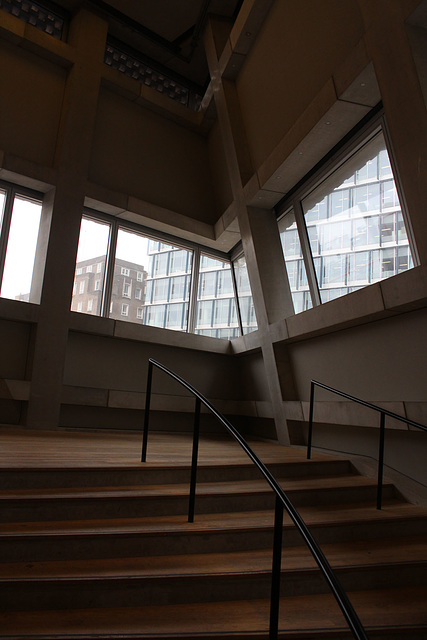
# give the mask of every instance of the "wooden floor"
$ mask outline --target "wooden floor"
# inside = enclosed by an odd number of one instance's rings
[[[0,427],[0,468],[37,468],[88,467],[127,467],[140,466],[142,434],[133,432],[111,432],[67,430],[50,431],[34,430],[12,427]],[[154,432],[149,435],[147,458],[147,464],[191,464],[192,438],[191,434]],[[248,456],[232,438],[213,435],[202,435],[199,447],[199,462],[206,465],[214,464],[221,460],[230,464],[248,463]],[[267,463],[280,462],[294,460],[298,461],[306,458],[305,450],[298,448],[283,447],[276,443],[250,440],[249,443],[261,460]],[[314,458],[321,459],[325,457],[315,454]]]

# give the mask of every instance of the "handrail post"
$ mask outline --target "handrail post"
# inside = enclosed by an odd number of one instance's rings
[[[146,462],[148,435],[149,416],[150,408],[151,392],[152,380],[153,364],[149,361],[147,380],[146,397],[145,408],[144,421],[143,440],[141,456],[141,462]]]
[[[378,467],[378,474],[377,497],[377,509],[381,511],[382,505],[382,499],[383,477],[384,454],[385,432],[385,413],[381,411],[380,418],[380,435],[379,444]]]
[[[310,399],[309,422],[308,436],[307,449],[307,459],[311,458],[312,435],[313,425],[314,399],[315,385],[313,380],[312,382],[311,380]]]
[[[191,471],[190,490],[189,505],[188,522],[194,522],[195,500],[196,487],[197,467],[200,423],[200,413],[201,403],[200,399],[196,396],[194,421],[193,438],[192,463]]]
[[[277,494],[276,496],[275,511],[273,554],[271,592],[269,640],[277,640],[278,636],[280,592],[281,570],[282,548],[283,520],[283,503]]]

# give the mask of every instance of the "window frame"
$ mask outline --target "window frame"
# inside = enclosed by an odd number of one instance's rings
[[[310,243],[303,205],[303,201],[319,186],[344,165],[350,158],[356,154],[379,133],[383,134],[398,198],[414,266],[420,265],[411,224],[395,160],[392,146],[383,110],[381,109],[368,123],[361,126],[341,144],[334,150],[304,179],[287,195],[276,205],[275,210],[278,222],[293,210],[300,240],[302,258],[306,269],[307,279],[313,307],[322,305],[321,292],[316,275],[315,258]],[[378,215],[381,219],[387,212],[378,211]],[[382,194],[380,191],[379,198],[381,203]],[[389,213],[393,212],[392,206]],[[380,241],[380,251],[382,246]]]
[[[197,293],[200,269],[200,259],[202,254],[214,259],[229,263],[231,269],[233,288],[232,296],[234,297],[237,310],[238,326],[239,333],[243,336],[240,308],[237,293],[233,263],[234,251],[227,253],[211,248],[139,225],[135,223],[121,219],[119,220],[113,216],[84,207],[82,214],[82,218],[109,225],[110,229],[108,244],[106,252],[106,261],[103,279],[100,279],[101,303],[99,317],[110,317],[110,313],[118,233],[120,229],[141,235],[156,243],[171,245],[175,248],[192,252],[192,268],[188,285],[189,292],[187,327],[183,331],[195,334],[197,301]],[[150,306],[155,306],[154,301],[152,305],[144,305],[144,319]],[[170,301],[164,304],[173,304],[179,301]],[[176,273],[165,277],[175,277]],[[242,248],[239,253],[243,254]]]

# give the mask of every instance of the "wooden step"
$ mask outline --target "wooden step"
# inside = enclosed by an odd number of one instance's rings
[[[196,515],[195,523],[189,523],[184,516],[169,516],[73,521],[0,523],[0,562],[59,559],[139,556],[218,552],[265,548],[271,548],[273,531],[274,512],[264,511]],[[427,510],[396,500],[390,500],[380,512],[370,504],[364,503],[301,507],[300,512],[315,538],[320,544],[350,540],[425,534],[427,530]],[[284,544],[290,546],[302,544],[301,537],[286,514],[284,524]]]
[[[158,463],[149,462],[143,463],[138,461],[124,466],[52,466],[42,467],[26,466],[19,468],[4,466],[0,469],[0,486],[4,489],[23,489],[64,488],[126,486],[135,486],[159,484],[189,483],[191,472],[190,464],[178,461],[175,465],[165,461]],[[343,475],[355,472],[348,460],[323,457],[319,459],[306,460],[302,454],[296,459],[286,459],[280,462],[265,460],[266,465],[276,478],[292,478],[328,475]],[[199,463],[197,476],[199,482],[207,482],[261,479],[261,475],[257,468],[244,457],[239,463],[225,460],[222,464],[217,460],[210,463]]]
[[[174,483],[157,485],[96,487],[56,489],[12,489],[0,491],[0,522],[15,521],[59,520],[92,518],[104,518],[186,514],[188,510],[189,484]],[[312,504],[329,505],[345,502],[376,502],[376,481],[357,475],[347,474],[343,475],[292,479],[277,479],[294,505],[298,507]],[[198,483],[196,494],[197,513],[219,513],[229,511],[272,509],[274,505],[274,494],[265,479],[243,481]],[[394,496],[394,487],[390,484],[383,484],[383,500]]]
[[[202,638],[247,637],[263,637],[267,630],[269,617],[269,600],[258,600],[199,603],[187,605],[167,605],[50,611],[0,612],[0,638],[86,638],[94,635],[97,639],[116,638]],[[371,630],[388,634],[394,626],[398,628],[402,637],[413,637],[406,632],[427,631],[427,611],[425,606],[427,588],[404,588],[349,592],[349,597],[369,635]],[[323,594],[308,596],[293,596],[281,598],[279,627],[281,638],[305,638],[348,637],[342,614],[332,596]]]
[[[271,549],[244,553],[216,554],[114,559],[68,562],[64,561],[41,563],[0,563],[0,611],[101,607],[151,605],[208,601],[226,601],[239,595],[240,599],[268,598],[271,586]],[[424,537],[406,538],[398,543],[394,540],[369,541],[357,544],[325,545],[323,549],[345,590],[355,590],[362,584],[365,589],[412,586],[427,586],[427,548]],[[309,551],[305,546],[284,549],[281,593],[285,596],[328,592],[328,587]]]

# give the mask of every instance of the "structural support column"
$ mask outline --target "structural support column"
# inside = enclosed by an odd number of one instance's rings
[[[70,29],[69,44],[75,48],[76,59],[67,79],[55,159],[58,175],[55,192],[47,198],[43,215],[50,223],[49,241],[47,248],[40,310],[34,346],[32,369],[32,383],[27,418],[28,426],[39,428],[54,428],[58,426],[67,342],[69,317],[82,210],[84,201],[100,83],[107,31],[107,23],[83,8],[73,20]],[[86,64],[79,64],[84,59]],[[92,65],[87,64],[92,59]]]
[[[213,86],[213,91],[226,157],[228,172],[247,265],[262,346],[263,359],[277,436],[281,444],[290,444],[277,361],[270,331],[271,324],[293,314],[292,300],[275,217],[273,211],[257,209],[247,207],[244,195],[243,186],[253,174],[235,83],[229,79],[222,78],[218,53],[216,49],[215,24],[212,20],[208,26],[205,38],[205,45]]]

